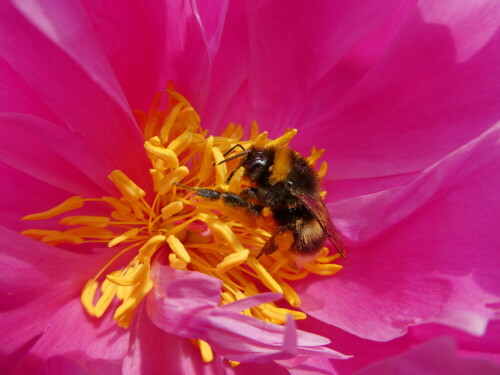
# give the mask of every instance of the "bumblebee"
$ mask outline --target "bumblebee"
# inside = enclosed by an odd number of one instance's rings
[[[225,183],[229,184],[237,169],[244,168],[244,176],[251,180],[252,186],[245,189],[239,194],[203,188],[194,188],[178,184],[180,187],[194,191],[196,195],[211,200],[220,200],[227,206],[244,209],[252,215],[262,215],[263,210],[267,208],[271,211],[278,226],[277,230],[264,245],[259,255],[273,253],[277,248],[276,236],[287,231],[293,235],[293,241],[289,250],[294,254],[309,257],[316,255],[322,247],[327,238],[341,255],[345,257],[341,236],[333,224],[328,211],[320,195],[320,189],[319,178],[316,172],[299,153],[285,146],[275,146],[259,148],[253,146],[246,150],[242,145],[237,144],[225,153],[224,158],[235,149],[240,148],[242,152],[223,160],[219,164],[238,158],[242,158],[237,168],[233,170]]]

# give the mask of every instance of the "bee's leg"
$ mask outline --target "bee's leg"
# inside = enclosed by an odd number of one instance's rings
[[[284,226],[280,226],[278,230],[275,232],[273,234],[264,245],[261,250],[261,251],[257,257],[258,258],[264,254],[269,255],[273,253],[277,250],[278,250],[279,246],[276,240],[277,237],[283,234],[288,233],[293,235],[294,242],[290,245],[290,249],[291,248],[296,244],[297,237],[293,230],[287,226],[285,224]]]
[[[250,213],[257,216],[261,214],[263,207],[259,205],[249,202],[243,198],[235,194],[226,192],[220,192],[215,190],[203,188],[195,188],[186,186],[176,183],[176,185],[186,189],[194,191],[196,195],[206,199],[213,200],[217,200],[221,199],[224,204],[231,207],[241,208],[245,208]]]
[[[238,195],[231,193],[223,192],[219,195],[225,205],[232,207],[240,208],[244,208],[251,214],[257,216],[261,214],[264,207],[257,204],[252,203],[243,198]]]
[[[251,187],[243,190],[240,194],[241,197],[245,199],[257,199],[257,188],[253,188]]]
[[[264,254],[268,255],[273,253],[277,250],[278,246],[279,245],[276,244],[275,237],[277,233],[274,233],[264,245],[261,250],[261,251],[257,257],[258,258]]]

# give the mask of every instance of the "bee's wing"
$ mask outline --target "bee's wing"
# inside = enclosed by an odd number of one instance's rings
[[[295,194],[300,200],[308,209],[315,218],[331,243],[341,256],[345,258],[343,243],[339,232],[332,222],[329,212],[323,201],[318,197],[313,196],[305,194]]]

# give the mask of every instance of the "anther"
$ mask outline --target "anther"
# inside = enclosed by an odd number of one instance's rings
[[[143,144],[148,153],[162,160],[165,164],[165,168],[176,168],[179,166],[179,162],[176,153],[172,150],[152,145],[150,142],[147,141]]]
[[[256,272],[260,279],[266,287],[268,287],[271,291],[283,294],[283,291],[281,287],[265,268],[257,259],[253,258],[247,258],[247,264]]]
[[[66,200],[60,204],[46,211],[38,213],[27,215],[22,218],[22,220],[39,220],[48,219],[59,215],[65,212],[77,209],[83,207],[84,201],[81,196],[75,196]]]
[[[123,196],[133,200],[138,200],[145,196],[145,192],[126,176],[122,171],[118,170],[114,170],[108,177],[115,185],[119,189]]]
[[[320,264],[311,262],[307,262],[302,264],[302,267],[309,272],[324,276],[328,276],[333,275],[339,272],[343,268],[341,265],[335,264]]]
[[[167,219],[171,217],[182,211],[183,207],[183,203],[179,201],[176,201],[169,204],[161,209],[162,219],[166,220]]]
[[[186,250],[184,246],[175,235],[170,235],[167,239],[167,243],[168,243],[171,249],[177,256],[180,259],[186,263],[190,263],[191,259],[190,255],[189,254]]]
[[[206,342],[202,340],[198,340],[199,344],[199,347],[202,359],[205,363],[208,363],[213,361],[213,353],[211,348],[209,344]]]
[[[131,238],[132,238],[136,237],[139,231],[139,228],[133,228],[114,238],[108,243],[108,247],[112,247],[118,244]]]
[[[61,219],[59,223],[63,225],[85,225],[99,227],[103,228],[107,226],[110,220],[110,217],[98,216],[68,216]]]
[[[238,266],[244,263],[247,259],[249,255],[249,250],[241,250],[243,251],[238,251],[234,253],[230,254],[223,259],[223,261],[218,264],[216,268],[216,272],[219,274],[223,274],[225,272],[230,269]]]
[[[160,195],[166,194],[166,192],[170,190],[172,186],[172,184],[181,180],[186,177],[189,173],[189,169],[187,167],[183,166],[177,168],[163,177],[158,186],[158,191]]]
[[[88,313],[92,316],[94,316],[94,311],[95,311],[93,303],[93,300],[97,290],[99,283],[92,279],[86,283],[81,294],[81,300],[82,304]]]

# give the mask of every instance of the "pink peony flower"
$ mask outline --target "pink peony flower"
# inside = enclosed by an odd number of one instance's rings
[[[190,1],[140,2],[82,1],[11,0],[0,4],[0,78],[2,206],[0,302],[2,371],[6,373],[125,373],[292,373],[406,373],[419,370],[423,373],[499,373],[498,311],[500,292],[498,242],[499,207],[500,61],[498,26],[499,2],[411,1],[334,2],[234,1]],[[168,80],[191,101],[208,133],[218,136],[231,121],[248,126],[254,120],[275,139],[290,127],[300,131],[291,146],[306,155],[311,146],[323,147],[330,169],[323,182],[328,194],[326,200],[334,221],[344,236],[348,255],[342,271],[331,278],[313,275],[290,283],[300,297],[307,320],[286,319],[284,325],[271,324],[239,312],[281,298],[275,293],[263,293],[220,306],[221,280],[204,274],[173,270],[163,258],[152,265],[153,288],[136,308],[128,330],[117,326],[111,312],[121,307],[115,299],[100,319],[87,315],[80,300],[81,289],[115,254],[105,244],[46,244],[19,234],[34,225],[20,220],[25,215],[44,211],[75,195],[89,198],[120,195],[106,176],[119,169],[147,192],[153,192],[143,135],[132,111],[149,109],[155,93],[164,89]],[[215,354],[212,362],[204,364],[199,350],[189,339],[199,339],[198,346],[210,345]],[[59,218],[36,222],[38,228],[54,230]],[[102,215],[100,207],[84,206],[79,215]],[[119,267],[126,267],[129,261],[119,258]],[[234,368],[227,360],[243,362]]]

